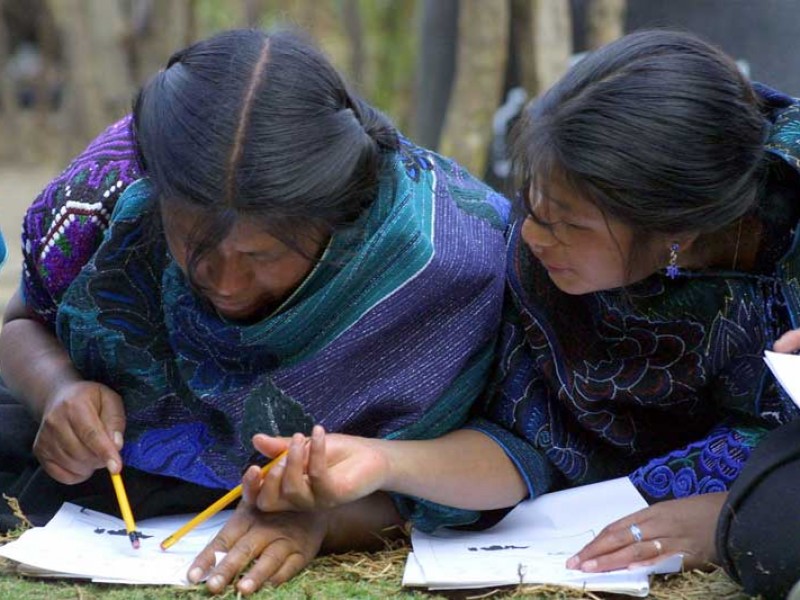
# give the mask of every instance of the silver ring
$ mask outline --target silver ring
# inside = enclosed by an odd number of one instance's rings
[[[656,539],[652,540],[652,541],[656,549],[657,556],[658,554],[659,556],[662,552],[662,545],[660,541]]]
[[[631,534],[636,542],[641,542],[643,539],[643,535],[641,530],[635,523],[630,525],[629,529]]]

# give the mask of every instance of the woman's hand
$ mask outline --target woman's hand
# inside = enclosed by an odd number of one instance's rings
[[[34,444],[34,453],[42,466],[50,476],[62,483],[75,484],[87,480],[97,468],[106,468],[113,473],[119,472],[122,466],[120,454],[126,422],[124,408],[121,397],[111,389],[99,383],[88,381],[77,381],[63,386],[46,402],[41,422]]]
[[[454,431],[432,440],[392,440],[365,438],[339,434],[326,434],[322,427],[315,425],[310,442],[300,433],[290,439],[272,437],[260,434],[253,437],[254,447],[265,456],[274,457],[288,449],[288,454],[263,477],[258,467],[249,467],[243,478],[243,496],[264,511],[327,509],[370,496],[375,491],[394,492],[468,510],[487,510],[513,506],[528,495],[528,490],[517,468],[502,448],[490,437],[480,432],[466,429]]]
[[[722,492],[695,496],[658,503],[615,522],[603,529],[598,536],[578,553],[567,561],[567,567],[588,572],[599,572],[638,566],[651,565],[670,555],[682,554],[684,569],[701,568],[716,560],[715,543],[715,533],[718,517],[728,492]],[[642,540],[635,540],[635,533],[640,533]]]
[[[382,442],[378,440],[339,434],[328,434],[318,425],[313,428],[310,442],[301,434],[295,434],[290,440],[258,434],[253,438],[254,447],[265,456],[275,456],[287,448],[289,453],[264,476],[257,466],[250,467],[245,473],[243,479],[243,498],[264,512],[288,510],[301,511],[332,508],[367,496],[383,486],[389,470],[388,459],[382,451]]]
[[[252,594],[266,583],[275,586],[282,584],[298,573],[318,554],[328,529],[328,516],[327,512],[293,513],[263,513],[247,501],[242,501],[226,524],[213,540],[197,557],[189,569],[188,578],[193,583],[199,583],[207,574],[206,587],[214,594],[223,592],[239,573],[247,569],[236,584],[237,591],[245,595]],[[214,567],[216,552],[226,552],[226,556]]]
[[[800,329],[794,329],[783,334],[774,344],[773,349],[775,352],[788,353],[792,353],[800,350]]]

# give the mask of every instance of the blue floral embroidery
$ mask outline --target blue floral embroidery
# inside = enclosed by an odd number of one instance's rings
[[[415,183],[419,182],[422,171],[429,171],[435,167],[428,151],[420,147],[414,145],[404,137],[400,137],[400,154],[406,173]]]

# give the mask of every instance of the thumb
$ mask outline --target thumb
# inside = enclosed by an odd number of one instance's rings
[[[291,437],[275,437],[260,433],[253,436],[252,442],[255,449],[262,454],[270,458],[274,458],[289,447],[291,441]]]
[[[800,329],[794,329],[783,334],[775,343],[773,347],[775,352],[791,353],[800,349]]]

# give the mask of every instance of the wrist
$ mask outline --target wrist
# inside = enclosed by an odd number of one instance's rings
[[[406,482],[403,474],[406,470],[403,463],[408,459],[407,453],[402,451],[403,443],[396,440],[374,439],[374,448],[379,462],[382,466],[380,470],[381,476],[375,489],[385,491],[392,492],[405,493]]]

